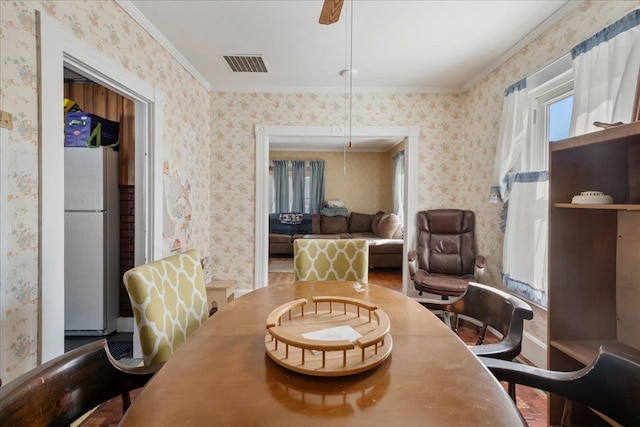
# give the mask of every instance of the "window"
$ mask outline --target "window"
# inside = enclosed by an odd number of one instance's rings
[[[492,201],[498,193],[504,205],[503,216],[506,223],[503,252],[502,280],[510,291],[546,309],[548,292],[548,179],[550,142],[568,136],[573,100],[573,72],[566,56],[525,80],[518,81],[505,90],[505,106],[507,114],[503,114],[497,152],[497,171],[490,195]]]
[[[546,105],[546,113],[548,120],[546,136],[547,134],[547,141],[556,141],[569,137],[571,115],[573,103],[573,94],[562,98]]]
[[[531,156],[543,156],[540,164],[544,164],[548,171],[549,143],[569,137],[570,123],[573,104],[573,70],[569,69],[552,78],[548,79],[529,91],[529,101],[531,112],[531,147],[539,147]]]

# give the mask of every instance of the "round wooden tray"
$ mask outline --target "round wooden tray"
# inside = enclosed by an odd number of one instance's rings
[[[355,374],[371,369],[386,360],[392,351],[392,339],[390,333],[390,322],[387,314],[375,305],[363,300],[353,298],[333,296],[319,296],[311,298],[315,308],[305,314],[306,299],[298,299],[282,305],[273,310],[267,318],[265,342],[266,352],[272,360],[286,368],[300,373],[317,376],[342,376]],[[336,328],[343,332],[349,332],[353,335],[348,340],[336,334]]]

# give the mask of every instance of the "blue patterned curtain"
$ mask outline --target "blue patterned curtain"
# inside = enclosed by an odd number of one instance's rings
[[[317,161],[310,161],[311,172],[310,189],[310,213],[320,213],[324,203],[324,161],[321,160]]]
[[[305,161],[299,160],[295,160],[291,162],[292,164],[292,186],[293,194],[291,211],[300,213],[304,212],[304,208],[305,190],[304,186],[305,180]]]
[[[288,161],[284,160],[274,160],[274,178],[275,200],[275,213],[280,213],[289,212],[289,190],[288,167]]]

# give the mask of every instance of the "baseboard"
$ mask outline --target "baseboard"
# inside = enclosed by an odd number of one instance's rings
[[[521,354],[534,365],[541,368],[547,369],[547,344],[543,342],[528,332],[524,332],[523,337]]]
[[[134,325],[135,325],[133,317],[119,317],[117,320],[117,331],[120,332],[133,332],[134,330]]]

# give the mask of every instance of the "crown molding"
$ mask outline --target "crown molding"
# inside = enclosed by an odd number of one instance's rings
[[[281,87],[275,86],[271,87],[265,86],[233,86],[231,87],[215,87],[211,88],[211,92],[222,93],[302,93],[325,94],[345,94],[345,87]],[[354,86],[353,91],[354,95],[361,94],[427,94],[431,93],[452,94],[464,93],[462,87],[358,87]]]
[[[163,47],[197,80],[209,91],[211,91],[211,85],[195,68],[168,40],[129,0],[116,0],[117,4],[146,31]]]
[[[511,48],[495,61],[463,86],[461,92],[465,92],[472,88],[477,83],[506,62],[518,52],[532,42],[539,36],[546,31],[553,25],[569,13],[583,4],[586,0],[570,0],[565,2],[562,6],[541,24],[521,39]]]

